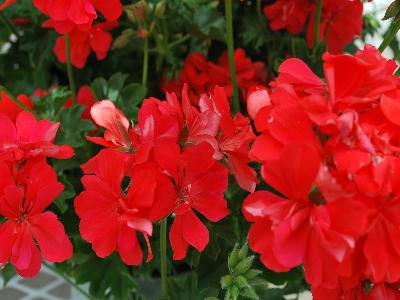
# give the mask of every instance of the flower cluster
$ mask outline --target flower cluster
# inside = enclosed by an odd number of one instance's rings
[[[232,96],[232,84],[228,57],[226,52],[220,57],[217,64],[207,60],[205,56],[200,52],[196,52],[186,57],[183,68],[180,73],[178,79],[171,78],[170,80],[163,79],[161,86],[162,91],[180,93],[185,83],[189,84],[191,97],[197,105],[199,99],[202,94],[213,90],[215,86],[219,86],[224,87],[228,96]],[[252,86],[259,84],[266,84],[267,76],[264,63],[259,61],[253,62],[246,55],[243,49],[239,48],[234,51],[234,56],[238,85],[244,99],[247,92]]]
[[[250,156],[262,164],[261,173],[263,179],[282,196],[266,191],[258,191],[250,195],[244,202],[243,211],[245,218],[253,224],[249,233],[250,247],[261,255],[261,260],[268,268],[281,273],[303,263],[307,282],[311,284],[315,299],[393,299],[388,296],[398,294],[394,287],[400,280],[400,269],[396,266],[400,259],[399,243],[400,223],[397,216],[400,206],[399,174],[400,170],[399,146],[400,128],[400,80],[393,74],[397,67],[396,62],[384,59],[374,47],[368,45],[353,56],[344,54],[334,55],[327,53],[323,56],[325,80],[321,80],[300,59],[292,58],[287,60],[279,67],[279,75],[271,85],[271,90],[260,87],[250,94],[249,108],[259,135],[252,146]],[[375,297],[380,294],[388,297]]]
[[[153,98],[145,99],[138,114],[138,123],[133,127],[123,113],[109,99],[95,103],[91,109],[92,118],[98,126],[105,128],[104,137],[87,137],[91,142],[107,147],[81,167],[86,175],[81,179],[85,189],[75,200],[76,211],[81,220],[80,229],[83,238],[90,243],[98,256],[103,257],[117,251],[125,263],[131,265],[139,265],[144,257],[136,234],[140,233],[148,244],[148,261],[152,257],[149,239],[153,231],[153,223],[160,220],[173,213],[174,219],[169,232],[171,246],[174,252],[174,259],[184,259],[189,245],[201,252],[209,242],[209,231],[202,221],[203,217],[213,222],[219,221],[229,213],[224,195],[228,182],[228,172],[232,173],[242,187],[253,192],[257,182],[256,173],[247,165],[249,161],[248,154],[250,142],[255,138],[249,120],[239,113],[233,119],[230,115],[229,104],[223,88],[217,87],[211,95],[202,94],[198,107],[192,105],[188,93],[188,87],[184,85],[181,102],[174,93],[167,93],[166,101]]]
[[[42,25],[47,28],[54,28],[61,36],[57,39],[54,51],[57,57],[62,63],[66,63],[66,34],[69,37],[71,50],[71,62],[75,67],[80,68],[84,67],[91,50],[95,52],[97,59],[101,60],[105,58],[112,42],[112,35],[108,32],[118,25],[117,19],[119,18],[122,12],[122,5],[119,0],[76,0],[66,1],[44,0],[34,0],[33,3],[41,12],[50,18]],[[98,17],[98,11],[106,18],[106,22],[97,23],[93,23]]]
[[[361,34],[363,23],[362,19],[363,7],[363,0],[325,0],[322,5],[321,20],[319,30],[319,39],[322,40],[326,37],[327,48],[330,53],[335,54],[342,53],[345,47],[352,42],[355,36]],[[276,0],[273,4],[267,5],[264,9],[264,13],[270,22],[270,29],[275,30],[287,29],[290,34],[298,34],[304,31],[307,21],[308,23],[306,32],[308,45],[312,49],[314,42],[314,24],[317,7],[317,1],[313,0]]]
[[[46,120],[37,121],[31,113],[24,111],[20,112],[15,116],[15,109],[11,109],[13,105],[8,105],[9,109],[1,109],[0,120],[0,214],[2,222],[0,226],[0,263],[4,266],[10,261],[20,275],[26,277],[32,277],[38,274],[41,266],[42,256],[50,262],[62,262],[72,257],[72,245],[67,236],[63,226],[55,214],[49,211],[45,211],[48,207],[62,192],[64,187],[57,179],[56,172],[46,163],[46,158],[67,159],[73,155],[73,150],[68,146],[58,146],[53,143],[60,123],[54,124]],[[2,99],[7,99],[4,93]]]

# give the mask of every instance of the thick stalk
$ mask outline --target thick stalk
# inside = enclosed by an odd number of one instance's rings
[[[25,105],[20,101],[19,102],[18,98],[13,95],[8,89],[1,85],[0,86],[0,91],[4,91],[7,95],[12,101],[13,102],[22,109],[31,113],[37,117],[38,117],[35,111],[34,111]]]
[[[67,71],[70,88],[73,102],[75,105],[77,102],[77,98],[76,93],[75,82],[73,74],[73,69],[71,61],[71,47],[70,36],[67,34],[66,36],[65,34],[66,53],[66,57]]]
[[[234,53],[233,32],[233,28],[232,5],[232,0],[225,0],[225,13],[226,21],[227,41],[228,55],[230,67],[230,72],[232,81],[233,95],[233,112],[235,113],[240,111],[240,106],[238,89],[237,82],[236,71],[234,57]]]
[[[161,262],[160,260],[161,266],[161,287],[162,299],[168,299],[168,292],[167,271],[168,266],[167,261],[167,217],[162,220],[161,219],[160,228],[160,252]]]
[[[318,0],[316,14],[314,22],[314,48],[315,50],[319,43],[320,24],[321,20],[322,4],[323,0]]]
[[[400,29],[400,20],[396,20],[398,21],[393,21],[387,33],[384,38],[384,39],[379,47],[380,52],[383,52],[386,48],[396,36],[397,33]]]
[[[14,26],[4,14],[1,10],[0,12],[0,20],[6,28],[18,38],[20,37],[20,35],[16,28]]]
[[[56,268],[52,265],[48,263],[45,261],[43,261],[43,265],[44,265],[49,269],[63,278],[67,283],[81,294],[88,299],[91,299],[91,296],[72,280],[62,272],[61,272]]]
[[[147,36],[144,38],[143,55],[144,55],[143,62],[142,81],[142,85],[147,87],[148,75],[149,54],[149,39]]]

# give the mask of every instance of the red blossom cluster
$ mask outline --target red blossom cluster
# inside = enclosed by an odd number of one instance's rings
[[[271,85],[271,90],[260,87],[252,92],[249,97],[250,114],[255,120],[255,126],[260,134],[252,145],[250,156],[262,164],[261,173],[263,179],[282,196],[266,191],[258,191],[248,196],[243,205],[243,212],[246,219],[254,223],[249,232],[250,247],[261,255],[261,260],[268,268],[281,273],[303,263],[307,282],[311,283],[314,299],[324,300],[335,299],[399,299],[399,293],[396,287],[400,279],[400,224],[398,216],[400,212],[400,79],[392,73],[398,68],[395,62],[384,58],[374,47],[367,45],[364,50],[357,51],[355,55],[334,55],[327,53],[323,56],[325,80],[321,79],[311,71],[303,61],[293,58],[287,60],[279,67],[279,76]]]
[[[65,35],[69,35],[71,46],[71,62],[75,67],[80,68],[84,67],[91,50],[95,52],[97,59],[101,60],[105,58],[112,42],[112,35],[108,32],[118,25],[117,19],[119,18],[122,12],[122,5],[120,0],[68,0],[63,1],[49,0],[33,0],[34,5],[44,14],[51,18],[42,25],[47,28],[54,28],[61,36],[57,39],[54,51],[57,57],[62,63],[66,63],[66,44]],[[98,11],[106,18],[106,22],[97,23],[93,23],[98,17]]]
[[[57,179],[56,173],[46,162],[47,157],[62,159],[70,158],[73,154],[72,148],[68,146],[58,146],[53,143],[60,123],[52,123],[46,120],[37,121],[31,113],[24,111],[18,113],[14,108],[15,104],[8,103],[7,97],[4,92],[2,96],[0,119],[0,214],[1,221],[0,230],[0,263],[4,266],[10,261],[20,276],[31,277],[37,275],[41,267],[42,257],[51,262],[62,262],[72,257],[72,245],[67,236],[63,226],[54,213],[45,210],[61,193],[64,187]],[[29,98],[23,96],[21,100]],[[28,101],[25,105],[32,104]]]
[[[178,79],[172,78],[168,80],[164,77],[161,84],[161,89],[166,92],[174,92],[179,94],[182,90],[184,84],[190,85],[190,95],[195,105],[202,94],[213,90],[215,86],[219,86],[224,87],[227,95],[232,97],[232,83],[227,51],[220,57],[217,64],[207,60],[205,56],[199,52],[195,52],[188,56],[185,60],[183,68],[180,73]],[[252,86],[259,84],[265,84],[267,79],[267,75],[264,63],[259,61],[253,62],[245,53],[243,49],[239,48],[234,51],[234,57],[237,76],[238,86],[242,94],[244,100],[247,92]]]
[[[330,53],[335,54],[342,53],[345,47],[354,40],[354,36],[361,34],[363,23],[362,19],[363,7],[363,0],[325,0],[322,5],[321,20],[319,31],[319,39],[322,41],[326,37],[327,48]],[[298,34],[304,31],[307,21],[308,23],[306,32],[308,45],[312,49],[314,42],[314,21],[316,16],[317,4],[317,0],[276,0],[273,4],[267,5],[264,9],[264,13],[270,22],[269,26],[273,30],[287,29],[290,34]]]
[[[209,242],[209,232],[202,220],[217,222],[229,213],[224,195],[228,185],[228,171],[234,175],[240,186],[252,192],[257,184],[256,173],[247,165],[249,161],[248,154],[250,142],[255,138],[249,120],[239,113],[233,119],[230,114],[229,104],[223,88],[217,87],[211,95],[204,94],[200,97],[199,106],[193,106],[190,100],[187,86],[184,86],[180,102],[175,93],[167,93],[166,100],[151,98],[144,100],[138,115],[138,122],[134,127],[121,111],[110,100],[104,100],[93,105],[91,112],[94,122],[105,129],[104,137],[87,137],[91,142],[107,147],[81,167],[86,175],[81,179],[85,189],[75,200],[76,211],[81,220],[80,229],[83,238],[90,243],[98,256],[105,257],[117,251],[125,263],[131,265],[140,265],[143,255],[138,238],[138,232],[148,244],[147,260],[151,259],[152,255],[149,239],[153,231],[153,223],[173,213],[174,219],[170,229],[169,236],[175,259],[179,260],[185,258],[188,247],[192,246],[199,251],[203,250]]]

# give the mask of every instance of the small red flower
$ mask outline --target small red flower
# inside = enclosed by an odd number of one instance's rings
[[[189,96],[193,103],[197,105],[200,96],[211,91],[217,86],[224,87],[228,96],[232,96],[232,85],[230,75],[230,69],[227,54],[226,52],[219,58],[218,63],[207,61],[203,54],[196,52],[186,58],[182,69],[177,80],[172,77],[168,82],[164,77],[161,85],[161,89],[167,92],[173,92],[180,94],[183,88],[184,84],[188,84],[189,88]],[[235,49],[234,56],[238,82],[238,86],[244,96],[253,85],[262,84],[266,82],[266,74],[264,62],[252,62],[246,55],[243,49]]]
[[[65,232],[62,224],[52,212],[43,212],[60,194],[63,189],[63,185],[57,181],[56,174],[52,168],[43,161],[32,164],[27,164],[20,170],[16,180],[11,176],[10,169],[4,162],[0,162],[0,170],[2,179],[0,183],[0,214],[6,218],[5,222],[0,225],[0,261],[3,265],[10,261],[20,275],[24,277],[32,277],[38,274],[41,266],[42,256],[50,262],[62,262],[72,257],[72,245]]]
[[[269,20],[271,29],[275,31],[278,30],[287,29],[288,32],[292,34],[297,34],[301,33],[304,29],[306,21],[309,15],[310,10],[311,0],[276,0],[273,4],[267,5],[264,9],[264,13]]]
[[[71,0],[67,1],[63,0],[62,1],[50,0],[33,0],[34,5],[44,14],[49,16],[52,22],[59,33],[64,34],[69,32],[75,28],[84,29],[90,27],[94,19],[97,19],[97,10],[103,14],[107,21],[114,21],[118,19],[122,12],[122,5],[120,0]]]
[[[7,94],[6,92],[2,91],[0,93],[0,113],[6,114],[14,123],[16,119],[16,118],[19,113],[23,111],[23,109],[13,102]],[[33,108],[33,104],[31,98],[30,98],[24,94],[20,94],[17,98],[20,102],[26,106],[31,109]]]
[[[104,22],[89,26],[86,30],[81,30],[75,29],[69,33],[71,42],[71,61],[74,66],[83,69],[92,49],[94,51],[98,60],[103,60],[107,56],[112,40],[112,35],[108,32],[119,24],[116,22]],[[66,60],[66,45],[64,35],[57,38],[54,51],[59,61],[65,64]],[[48,27],[56,28],[54,22],[50,20],[44,24]]]
[[[327,0],[323,2],[319,34],[319,39],[322,41],[325,37],[328,51],[329,53],[336,54],[342,53],[346,46],[353,41],[354,37],[361,34],[363,23],[362,17],[363,11],[363,1],[359,0]],[[264,13],[269,20],[271,29],[275,31],[285,29],[292,34],[299,34],[304,31],[306,22],[308,19],[307,32],[307,41],[310,48],[312,48],[314,43],[314,25],[316,10],[316,1],[306,0],[276,0],[273,4],[267,5],[264,9]]]
[[[72,157],[74,153],[73,149],[69,146],[66,145],[60,146],[53,144],[60,123],[52,123],[46,120],[37,121],[31,113],[24,111],[18,114],[15,124],[11,121],[9,117],[0,113],[0,158],[12,161],[19,161],[30,158],[47,157],[51,157],[59,159],[66,159]]]
[[[148,237],[152,235],[153,229],[152,223],[165,217],[174,207],[176,194],[173,186],[169,179],[160,173],[156,164],[149,162],[140,165],[131,170],[131,155],[114,151],[110,149],[104,149],[86,165],[85,171],[94,174],[83,176],[82,180],[85,190],[75,200],[75,206],[76,212],[80,218],[80,230],[82,237],[92,245],[93,249],[99,257],[106,257],[117,251],[124,262],[129,265],[140,265],[143,255],[137,236],[138,232],[142,234],[146,241],[148,248],[148,261],[152,259],[152,254]],[[122,182],[127,176],[132,183],[123,190],[121,186]]]
[[[363,20],[362,21],[363,9],[363,1],[359,0],[328,0],[323,2],[323,7],[321,16],[320,31],[320,40],[323,40],[325,36],[328,52],[334,54],[338,54],[343,52],[346,46],[352,42],[355,36],[360,36],[362,32]],[[316,8],[314,4],[308,25],[307,34],[307,41],[310,48],[312,48],[314,43],[314,25]]]
[[[173,178],[176,189],[175,208],[173,212],[176,216],[170,230],[169,236],[172,248],[174,252],[174,259],[179,260],[185,257],[189,245],[193,246],[199,251],[203,251],[209,241],[209,233],[207,228],[201,221],[194,211],[197,211],[212,222],[216,222],[225,217],[228,213],[227,204],[224,198],[224,193],[228,184],[228,173],[225,167],[213,159],[213,148],[207,143],[202,143],[193,147],[188,147],[181,153],[178,145],[169,143],[166,143],[164,147],[155,148],[155,157],[157,162],[164,172]]]

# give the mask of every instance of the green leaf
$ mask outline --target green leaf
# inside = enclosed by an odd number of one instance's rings
[[[93,92],[95,96],[96,100],[102,100],[107,98],[108,84],[108,82],[102,77],[98,78],[97,78],[92,82],[91,87],[91,89]]]
[[[88,120],[81,120],[81,115],[85,109],[85,107],[81,105],[74,105],[67,109],[63,109],[60,115],[60,120],[62,125],[58,139],[59,144],[66,144],[76,148],[80,147],[84,145],[86,141],[85,136],[87,132],[96,128],[92,122]]]
[[[110,77],[108,81],[107,98],[108,99],[114,102],[116,102],[125,83],[128,76],[128,75],[120,73],[116,73]]]
[[[14,267],[10,264],[7,264],[1,271],[2,276],[3,280],[3,288],[6,287],[6,286],[12,278],[16,276],[16,272]]]
[[[144,86],[138,83],[131,83],[123,88],[121,92],[121,94],[122,102],[126,105],[131,105],[138,106],[143,100],[146,96],[147,92],[147,88]]]
[[[67,200],[69,200],[75,197],[76,193],[74,188],[71,183],[67,180],[65,176],[62,177],[61,180],[64,185],[64,189],[62,193],[54,202],[54,203],[60,211],[62,215],[63,214],[67,211],[69,204],[68,206]]]

